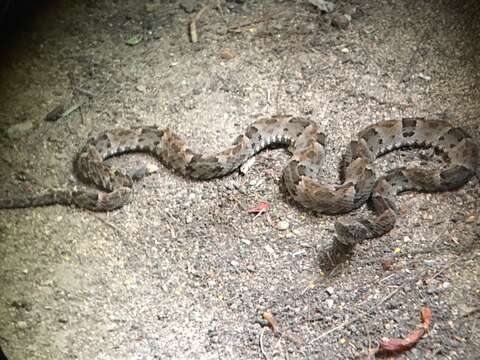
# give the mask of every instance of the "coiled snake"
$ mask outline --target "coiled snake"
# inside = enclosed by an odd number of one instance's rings
[[[354,244],[364,239],[381,236],[393,228],[396,218],[395,196],[401,192],[413,190],[430,192],[451,190],[461,187],[476,173],[480,173],[479,147],[461,128],[455,127],[444,121],[415,118],[382,121],[367,127],[358,133],[357,138],[349,143],[340,168],[342,184],[338,185],[323,183],[319,176],[324,157],[325,136],[313,121],[289,116],[276,116],[255,121],[234,142],[232,146],[214,155],[205,155],[192,152],[183,140],[169,130],[146,126],[127,129],[113,129],[89,140],[75,161],[76,171],[83,181],[94,184],[99,190],[71,190],[67,189],[51,190],[42,194],[0,199],[0,208],[22,208],[57,204],[70,205],[97,211],[110,211],[121,207],[130,201],[133,182],[131,177],[106,165],[104,159],[127,152],[147,152],[159,159],[164,165],[189,178],[203,180],[224,176],[236,170],[251,157],[265,148],[273,145],[289,147],[292,155],[283,172],[285,188],[293,199],[304,207],[324,214],[344,214],[362,206],[368,199],[372,200],[374,211],[373,216],[352,220],[340,219],[335,224],[338,240],[345,245]],[[375,159],[387,153],[405,147],[432,147],[443,154],[446,160],[444,166],[432,169],[417,167],[399,167],[378,178],[373,167]]]

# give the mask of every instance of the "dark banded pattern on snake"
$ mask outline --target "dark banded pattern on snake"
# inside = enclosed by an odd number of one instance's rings
[[[356,220],[339,219],[335,225],[339,241],[345,244],[354,244],[366,238],[379,237],[394,227],[397,214],[394,198],[403,191],[443,191],[456,189],[463,185],[479,170],[479,150],[477,145],[463,130],[444,121],[415,118],[383,121],[364,128],[348,146],[340,168],[341,184],[329,184],[322,181],[320,174],[325,152],[325,136],[313,121],[290,116],[276,116],[255,121],[234,142],[231,147],[211,156],[192,152],[183,140],[168,129],[146,126],[127,129],[113,129],[89,140],[74,162],[76,171],[83,181],[94,185],[99,189],[83,190],[58,189],[36,195],[18,196],[0,200],[0,208],[19,208],[59,204],[71,205],[96,211],[109,211],[122,207],[131,200],[133,179],[121,171],[107,166],[104,162],[107,158],[129,152],[145,152],[154,156],[167,167],[183,176],[198,180],[206,180],[224,176],[236,170],[250,158],[267,147],[274,146],[288,147],[292,155],[283,172],[283,181],[290,196],[303,207],[330,215],[347,213],[361,206],[371,197],[374,208],[374,215]],[[387,153],[405,147],[431,147],[444,154],[445,165],[431,170],[417,167],[404,167],[395,169],[378,179],[373,168],[376,159]]]

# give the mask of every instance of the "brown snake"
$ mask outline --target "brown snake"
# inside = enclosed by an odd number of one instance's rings
[[[352,245],[364,239],[381,236],[393,228],[396,218],[395,196],[401,192],[413,190],[430,192],[451,190],[461,187],[475,174],[480,175],[479,147],[461,128],[455,127],[444,121],[416,118],[382,121],[360,131],[356,139],[351,141],[344,156],[340,170],[342,184],[338,185],[323,183],[319,176],[324,157],[325,136],[313,121],[289,116],[277,116],[256,120],[234,142],[232,146],[214,155],[203,155],[192,152],[183,140],[169,130],[146,126],[127,129],[113,129],[89,140],[75,161],[76,172],[83,181],[94,184],[99,190],[51,190],[42,194],[21,196],[0,200],[0,208],[22,208],[57,204],[70,205],[97,211],[110,211],[121,207],[131,200],[133,181],[131,177],[104,164],[107,158],[128,152],[147,152],[159,159],[164,165],[189,178],[203,180],[225,176],[237,169],[255,154],[270,146],[288,146],[292,156],[283,172],[284,185],[292,198],[304,207],[324,214],[340,214],[349,212],[363,205],[368,199],[372,200],[374,211],[372,216],[354,220],[339,219],[335,225],[338,239],[342,244]],[[404,147],[432,147],[446,158],[443,167],[428,169],[417,167],[399,167],[378,178],[373,167],[375,158]]]

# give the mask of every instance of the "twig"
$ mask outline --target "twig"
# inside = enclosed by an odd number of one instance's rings
[[[223,11],[221,1],[219,0],[217,0],[216,6],[222,18],[225,20]]]
[[[69,72],[68,74],[69,80],[70,78],[71,85],[73,88],[73,95],[75,100],[78,101],[78,88],[76,80],[72,72]],[[83,114],[81,107],[79,107],[79,111],[81,120],[81,124],[85,124]],[[62,115],[63,117],[63,114]]]
[[[72,113],[83,106],[88,100],[85,99],[75,104],[70,107],[64,112],[62,114],[60,118],[64,118],[71,114]]]
[[[278,17],[286,12],[285,10],[276,13],[260,17],[251,21],[247,23],[236,25],[231,27],[226,31],[237,33],[242,32],[247,30],[249,29],[244,29],[253,25],[273,19]]]
[[[404,282],[404,283],[399,286],[393,291],[373,306],[367,311],[355,317],[350,320],[347,320],[341,324],[323,333],[319,336],[310,341],[310,345],[311,344],[336,331],[350,325],[359,320],[365,316],[371,313],[384,303],[393,297],[397,293],[407,285],[415,281],[422,276],[428,271],[424,269],[419,275],[414,277],[414,278]]]
[[[198,13],[193,16],[191,21],[190,24],[190,36],[192,43],[194,43],[198,42],[197,27],[197,22],[199,19],[211,5],[207,4],[202,7]]]
[[[441,270],[436,273],[430,278],[425,281],[428,283],[429,283],[432,281],[444,272],[455,265],[456,264],[461,260],[466,260],[465,258],[460,256],[456,260],[442,268]]]
[[[377,303],[375,307],[378,307],[390,299],[397,293],[405,286],[405,283],[399,286],[393,291],[382,299],[381,301]]]
[[[313,339],[310,343],[311,344],[336,331],[355,322],[365,315],[362,314],[350,320],[348,320],[337,326],[323,333],[319,336]]]
[[[265,330],[265,328],[263,328],[261,332],[259,341],[260,345],[261,352],[263,356],[266,360],[268,360],[268,357],[264,349],[263,341],[263,337]]]
[[[472,309],[464,314],[463,314],[455,319],[457,320],[468,317],[473,314],[478,313],[476,312],[480,312],[480,307],[479,307]]]
[[[81,88],[77,88],[77,91],[82,94],[90,98],[93,98],[97,96],[97,94],[88,90]]]
[[[90,100],[93,100],[94,98],[103,94],[108,83],[109,83],[113,76],[113,74],[110,75],[110,76],[103,85],[99,92],[93,97],[87,97],[86,99],[82,100],[77,103],[73,105],[64,112],[62,114],[60,118],[64,118],[66,117],[78,109]]]
[[[95,212],[91,212],[91,214],[105,224],[118,231],[125,235],[129,235],[128,234],[127,232],[116,225],[103,218],[96,213]]]

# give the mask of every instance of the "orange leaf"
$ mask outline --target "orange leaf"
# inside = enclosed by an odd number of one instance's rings
[[[381,341],[379,345],[379,352],[402,352],[407,350],[414,346],[421,339],[425,333],[425,331],[423,328],[414,331],[408,335],[403,339],[392,339],[385,341]]]
[[[277,331],[278,327],[278,323],[274,318],[272,313],[268,311],[262,314],[262,318],[267,321],[268,325],[274,333]]]
[[[427,333],[431,322],[432,312],[430,308],[426,307],[422,309],[421,316],[423,329],[424,329]]]
[[[431,322],[432,312],[430,308],[424,307],[421,312],[422,328],[416,330],[412,332],[402,339],[392,339],[385,341],[380,341],[378,351],[380,353],[399,353],[408,350],[417,344],[420,339],[427,333]]]
[[[251,213],[262,213],[268,209],[269,207],[269,206],[268,202],[262,201],[256,207],[248,209],[248,212]]]

